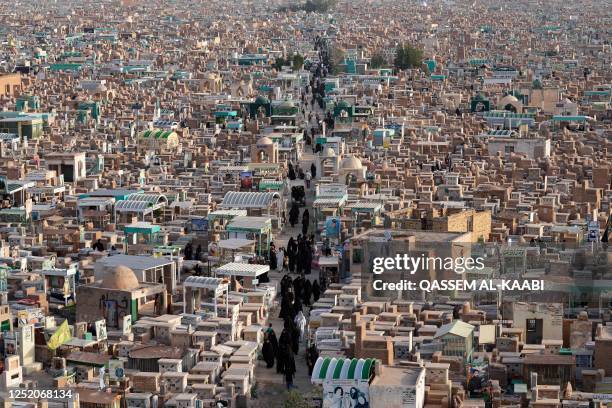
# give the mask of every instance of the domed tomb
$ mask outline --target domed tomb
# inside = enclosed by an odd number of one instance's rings
[[[133,270],[128,267],[120,265],[106,272],[100,285],[101,288],[120,290],[133,290],[138,288],[140,284]]]

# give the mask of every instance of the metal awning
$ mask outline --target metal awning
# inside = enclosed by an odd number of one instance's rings
[[[369,201],[357,201],[359,202],[352,203],[347,206],[347,208],[350,208],[352,212],[357,212],[361,211],[366,212],[380,212],[383,207],[381,203]]]
[[[255,241],[253,240],[237,238],[229,238],[231,239],[222,240],[217,243],[219,248],[226,249],[235,250],[251,245],[255,244]]]
[[[237,263],[233,262],[224,265],[214,270],[219,275],[237,276],[254,277],[267,273],[270,269],[269,265],[250,264],[242,263]]]
[[[0,140],[5,141],[9,141],[18,140],[20,139],[19,135],[12,133],[0,132]]]
[[[166,195],[155,193],[134,193],[128,195],[126,199],[118,201],[115,206],[115,211],[120,212],[130,212],[146,214],[150,213],[166,205],[168,201]]]
[[[222,167],[218,167],[217,172],[220,174],[233,173],[237,173],[249,170],[248,166],[226,166]]]
[[[43,269],[39,272],[44,275],[51,276],[56,276],[65,277],[75,275],[77,270],[74,268],[54,268],[50,269]]]
[[[35,186],[37,184],[33,181],[15,180],[10,180],[6,179],[5,182],[6,188],[6,192],[9,194],[14,194],[22,190],[24,190]]]
[[[346,201],[346,197],[339,197],[335,198],[320,198],[316,199],[313,203],[313,207],[316,208],[331,208],[338,207],[342,206],[345,202]]]
[[[114,198],[105,198],[91,197],[87,197],[85,198],[81,198],[77,200],[77,205],[78,207],[101,206],[108,205],[114,203]]]
[[[220,278],[207,277],[197,276],[190,276],[184,281],[183,286],[188,287],[203,288],[217,291],[218,290],[224,290],[228,289],[228,283],[224,279]]]
[[[157,204],[152,204],[145,201],[122,200],[117,202],[115,206],[115,211],[122,213],[130,213],[128,212],[136,213],[147,214],[159,209],[163,205]]]
[[[174,263],[174,261],[164,257],[159,257],[135,255],[119,254],[101,258],[95,263],[99,263],[106,268],[112,268],[120,265],[125,266],[135,271],[141,271],[150,269],[163,267]]]
[[[208,217],[207,217],[209,221],[219,218],[232,218],[240,216],[247,216],[247,211],[245,210],[229,209],[227,210],[217,210],[212,212],[208,214]]]
[[[241,216],[240,217],[236,217],[231,220],[226,227],[227,231],[256,231],[261,233],[267,230],[271,229],[272,226],[270,217]]]
[[[241,192],[229,191],[224,197],[223,201],[220,206],[222,208],[239,208],[243,209],[252,208],[256,208],[261,209],[270,207],[275,199],[280,199],[280,195],[275,192]]]
[[[127,196],[126,200],[133,201],[141,201],[150,203],[157,204],[168,201],[166,196],[162,194],[154,193],[134,193]]]
[[[135,222],[137,223],[128,224],[124,226],[124,232],[127,234],[131,233],[133,234],[137,233],[146,234],[152,234],[158,232],[160,232],[161,228],[159,225],[152,224],[148,222]]]

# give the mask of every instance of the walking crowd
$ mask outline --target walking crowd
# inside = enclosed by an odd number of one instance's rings
[[[304,186],[294,186],[291,191],[292,203],[289,213],[289,223],[293,229],[299,223],[301,214],[301,233],[295,239],[292,235],[285,246],[277,250],[274,243],[270,244],[269,263],[270,269],[286,272],[280,282],[280,309],[278,317],[283,320],[283,327],[280,337],[276,336],[271,323],[265,332],[262,355],[268,369],[273,368],[276,362],[276,372],[284,375],[287,388],[292,389],[296,370],[295,356],[300,352],[300,345],[305,341],[308,310],[312,304],[320,299],[322,289],[317,279],[309,280],[306,276],[311,274],[313,259],[315,255],[315,234],[308,234],[310,225],[310,214],[307,207],[301,212],[299,207],[306,204]],[[322,82],[319,77],[325,77],[326,69],[322,64],[316,68],[314,77],[302,96],[307,107],[305,96],[312,91],[312,107],[324,94]],[[290,182],[299,179],[304,180],[306,189],[311,188],[311,181],[317,177],[317,169],[313,162],[305,173],[300,167],[289,163],[287,176]],[[314,342],[304,350],[309,373],[311,375],[319,354]],[[312,128],[312,137],[321,129]],[[306,129],[305,134],[307,142],[311,140]],[[314,115],[309,112],[309,124]],[[298,274],[294,279],[290,274]],[[318,123],[319,116],[315,115]]]
[[[293,387],[293,380],[296,372],[295,357],[300,352],[300,345],[305,339],[307,321],[303,306],[309,307],[312,299],[315,303],[319,298],[321,293],[319,284],[317,280],[312,283],[301,274],[293,279],[287,274],[282,278],[280,285],[280,294],[281,298],[279,318],[283,319],[283,329],[278,340],[271,323],[265,333],[262,354],[267,368],[272,368],[276,361],[276,372],[284,375],[288,390]],[[319,355],[314,344],[306,349],[306,359],[310,372]]]

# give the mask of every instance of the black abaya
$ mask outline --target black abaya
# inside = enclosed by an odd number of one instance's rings
[[[283,297],[281,301],[281,308],[279,314],[279,318],[283,319],[288,318],[292,318],[292,316],[294,316],[293,300],[293,295],[289,293],[287,296]]]
[[[312,291],[314,302],[317,302],[320,297],[320,286],[318,280],[315,280],[312,286]]]
[[[275,355],[277,355],[279,350],[278,340],[273,330],[269,329],[267,333],[268,333],[268,337],[273,348],[273,351]]]
[[[262,347],[262,352],[263,358],[266,363],[266,367],[268,368],[272,368],[274,364],[275,355],[273,346],[267,338]]]
[[[305,237],[307,235],[309,224],[309,213],[307,209],[305,209],[302,218],[302,233]]]
[[[290,333],[287,329],[284,329],[280,336],[279,341],[279,351],[277,355],[277,373],[284,373],[285,371],[286,356],[291,354],[292,337]]]
[[[312,253],[310,248],[308,247],[305,252],[305,253],[303,260],[303,264],[304,272],[307,276],[311,273],[312,259]]]
[[[307,279],[306,279],[303,286],[303,295],[302,297],[304,305],[309,306],[310,304],[310,300],[312,293],[312,286],[309,280]]]
[[[294,204],[291,208],[289,212],[289,221],[292,227],[293,227],[298,223],[299,217],[299,210],[298,206]]]
[[[276,270],[277,266],[277,256],[275,251],[271,249],[270,253],[269,266],[271,270]]]

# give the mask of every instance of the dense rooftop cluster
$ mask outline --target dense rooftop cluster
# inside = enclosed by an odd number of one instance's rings
[[[253,1],[69,0],[53,2],[0,2],[0,398],[7,407],[350,407],[354,408],[601,407],[612,402],[612,274],[609,236],[612,232],[612,14],[602,1],[427,1],[363,0]],[[408,258],[451,259],[455,266],[420,266],[409,272],[380,258]],[[15,398],[14,388],[75,391],[68,403],[60,398]],[[415,283],[417,289],[377,290],[379,280]],[[442,287],[421,285],[459,279],[481,290]],[[456,259],[478,259],[483,268],[457,270]]]

